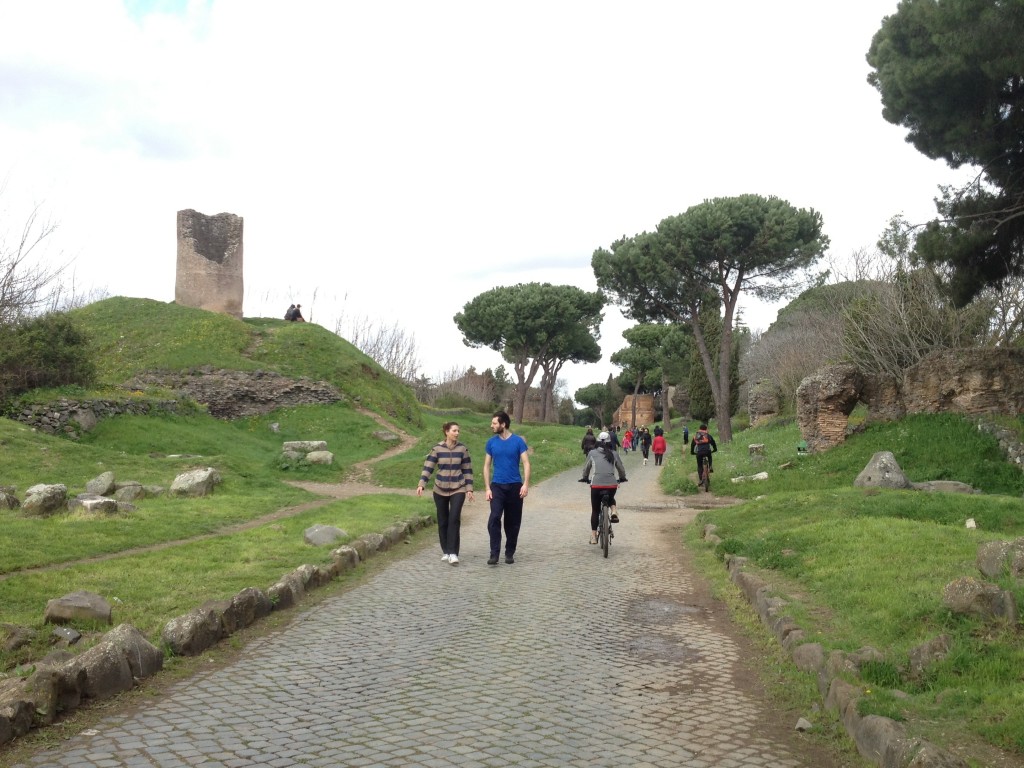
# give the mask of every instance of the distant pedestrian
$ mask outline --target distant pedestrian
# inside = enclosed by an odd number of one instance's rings
[[[645,426],[640,429],[638,440],[643,457],[643,464],[646,465],[649,457],[649,452],[652,445],[652,437],[649,431]]]
[[[622,447],[624,452],[629,452],[633,447],[633,432],[631,429],[627,429],[624,434],[623,439]]]
[[[585,456],[597,446],[598,441],[596,436],[595,436],[592,428],[588,426],[585,434],[581,442],[581,448]]]
[[[664,455],[667,451],[667,442],[663,434],[658,434],[653,437],[652,444],[652,449],[654,456],[656,466],[661,466],[663,461]]]
[[[433,498],[436,507],[438,531],[443,561],[456,566],[459,562],[461,511],[466,498],[473,501],[473,473],[468,448],[459,441],[460,425],[455,422],[447,422],[441,427],[446,438],[434,446],[426,457],[417,489],[417,495],[421,496],[432,473],[436,470],[434,481]]]
[[[502,525],[505,533],[505,562],[513,565],[522,519],[524,501],[528,493],[531,468],[526,441],[510,429],[511,419],[505,411],[499,411],[493,415],[491,423],[492,435],[485,447],[484,479],[487,499],[490,504],[490,512],[487,526],[490,540],[489,566],[498,564],[501,547]],[[520,474],[520,461],[524,469]],[[493,478],[490,472],[493,464]]]
[[[620,442],[616,428],[612,427],[609,431],[610,440],[610,444],[613,449],[617,451],[620,446]]]
[[[291,320],[295,322],[306,322],[301,312],[301,304],[296,304],[294,310],[292,314]]]
[[[292,321],[293,319],[296,308],[294,303],[289,306],[284,316],[284,320],[288,321]]]
[[[688,427],[685,423],[683,426],[683,444],[685,445],[689,443],[689,432]]]

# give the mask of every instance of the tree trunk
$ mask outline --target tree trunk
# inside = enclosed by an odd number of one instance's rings
[[[665,430],[670,432],[672,427],[671,420],[671,399],[669,396],[669,387],[667,375],[663,373],[661,385],[662,418]]]

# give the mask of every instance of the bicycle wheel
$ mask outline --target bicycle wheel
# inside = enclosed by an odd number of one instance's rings
[[[706,493],[710,493],[710,478],[709,463],[707,459],[705,459],[702,464],[702,484]]]
[[[600,547],[604,557],[607,559],[610,542],[610,508],[606,503],[602,502],[599,520],[598,537]]]

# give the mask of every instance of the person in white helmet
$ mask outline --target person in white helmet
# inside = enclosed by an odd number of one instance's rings
[[[582,481],[589,482],[591,487],[591,544],[597,544],[597,530],[602,495],[608,493],[612,503],[611,522],[619,522],[615,505],[615,493],[619,484],[627,480],[625,470],[620,457],[614,449],[608,432],[602,431],[598,436],[598,446],[589,452],[583,471]]]

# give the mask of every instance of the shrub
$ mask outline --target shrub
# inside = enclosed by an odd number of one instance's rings
[[[0,328],[0,402],[9,402],[11,398],[35,388],[49,388],[71,385],[88,386],[94,382],[96,374],[95,365],[88,352],[86,336],[67,313],[50,313]]]

